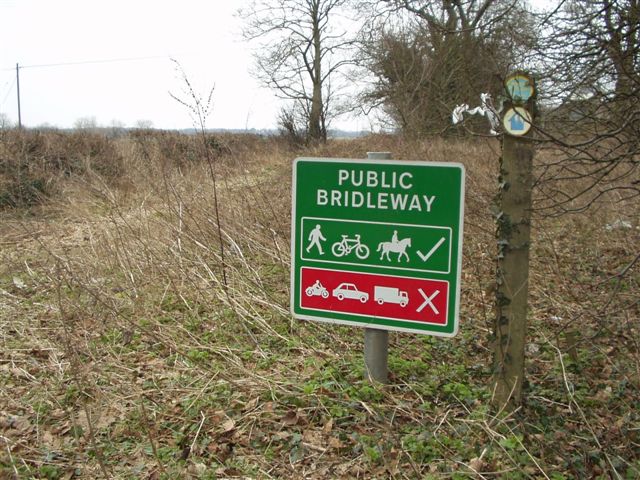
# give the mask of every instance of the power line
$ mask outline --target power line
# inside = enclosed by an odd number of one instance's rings
[[[12,93],[13,89],[14,86],[16,82],[16,78],[14,77],[12,82],[8,89],[6,94],[1,104],[0,103],[0,108],[3,107],[7,100],[10,94]]]
[[[158,59],[167,59],[171,57],[168,55],[164,55],[160,56],[155,56],[133,57],[109,59],[93,60],[87,60],[71,62],[63,62],[47,64],[20,65],[19,69],[34,68],[44,68],[66,66],[70,66],[92,64],[97,64],[112,63],[134,61],[140,61]],[[15,69],[13,68],[5,68],[0,71],[10,71]]]
[[[123,57],[118,58],[106,59],[85,60],[72,62],[61,62],[45,64],[19,65],[17,62],[15,68],[16,75],[14,81],[2,102],[0,108],[2,108],[13,88],[15,83],[17,94],[18,116],[18,127],[22,128],[21,114],[20,83],[19,76],[20,70],[34,68],[45,68],[71,66],[94,64],[102,64],[122,62],[128,62],[152,60],[163,59],[169,59],[169,55],[164,55],[160,56]],[[1,71],[10,71],[14,68],[5,68],[0,70]]]

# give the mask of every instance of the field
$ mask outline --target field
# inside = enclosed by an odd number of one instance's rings
[[[417,141],[379,135],[295,150],[280,139],[231,134],[205,138],[147,131],[111,136],[96,133],[6,132],[0,139],[0,478],[84,479],[265,478],[457,478],[560,479],[577,478],[640,478],[640,273],[637,254],[640,243],[640,211],[637,200],[622,201],[616,192],[601,196],[586,212],[556,216],[533,212],[526,382],[523,407],[509,415],[495,415],[491,407],[493,292],[496,248],[491,205],[497,188],[499,145],[494,139],[432,139]],[[452,339],[394,333],[390,334],[390,386],[373,385],[364,379],[362,330],[294,320],[289,313],[291,164],[296,156],[364,158],[367,151],[392,151],[394,158],[463,162],[467,172],[460,334]],[[545,163],[544,151],[535,156],[538,168]]]

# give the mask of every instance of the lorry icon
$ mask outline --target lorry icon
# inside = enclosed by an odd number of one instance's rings
[[[393,303],[398,304],[402,307],[405,307],[409,303],[408,295],[406,291],[402,291],[397,288],[392,287],[374,286],[374,299],[379,305],[383,305],[385,303]]]

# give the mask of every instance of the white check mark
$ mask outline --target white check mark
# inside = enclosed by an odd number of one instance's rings
[[[418,251],[416,252],[423,262],[426,262],[436,251],[445,241],[445,237],[442,237],[431,249],[426,255],[422,254],[422,252]]]

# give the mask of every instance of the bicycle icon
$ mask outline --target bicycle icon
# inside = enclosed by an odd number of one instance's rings
[[[366,259],[370,255],[370,250],[368,246],[361,243],[359,234],[356,234],[354,238],[348,238],[348,235],[341,235],[342,240],[333,244],[332,247],[332,252],[335,257],[341,257],[350,254],[355,248],[355,253],[358,258],[362,260]]]

